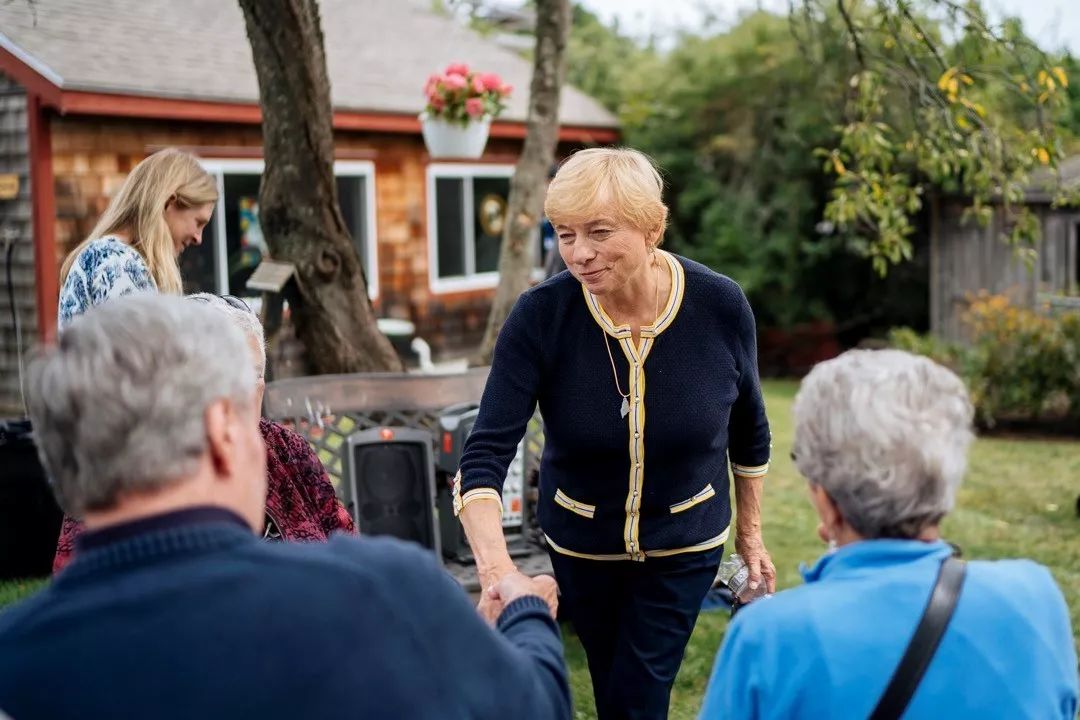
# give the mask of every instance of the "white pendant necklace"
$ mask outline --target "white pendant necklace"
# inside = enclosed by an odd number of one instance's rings
[[[629,402],[630,392],[624,393],[621,388],[617,371],[612,354],[608,337],[606,332],[602,328],[602,334],[604,338],[604,342],[609,358],[617,391],[622,398],[622,402],[620,408],[620,418],[626,418],[630,411],[630,404]],[[654,301],[654,326],[659,314],[658,306],[659,294],[659,260],[656,260],[654,254],[654,264],[656,271],[656,287]]]

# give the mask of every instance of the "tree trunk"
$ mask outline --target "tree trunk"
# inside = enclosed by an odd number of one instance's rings
[[[364,273],[339,207],[333,167],[334,143],[329,85],[317,0],[239,0],[245,19],[259,85],[265,165],[259,196],[259,221],[274,259],[295,264],[298,298],[291,305],[293,321],[313,372],[319,374],[402,370],[401,362],[388,340],[378,331]]]
[[[512,178],[498,267],[500,279],[480,350],[472,360],[473,365],[489,365],[497,336],[516,299],[528,286],[533,263],[534,239],[542,216],[547,174],[553,162],[558,139],[558,116],[560,92],[566,72],[566,52],[571,17],[569,0],[536,0],[536,41],[526,136],[522,153]]]

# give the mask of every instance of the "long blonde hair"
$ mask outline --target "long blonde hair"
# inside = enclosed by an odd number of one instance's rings
[[[170,199],[184,208],[196,207],[218,201],[218,191],[215,179],[203,169],[194,155],[174,148],[168,148],[155,153],[141,161],[130,173],[87,238],[69,253],[61,268],[60,283],[64,283],[79,253],[93,240],[116,233],[128,234],[131,245],[145,260],[159,291],[174,294],[182,293],[182,283],[173,241],[163,213]]]

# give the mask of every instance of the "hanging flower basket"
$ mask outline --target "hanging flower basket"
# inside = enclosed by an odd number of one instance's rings
[[[492,120],[502,112],[511,90],[496,73],[474,73],[465,64],[451,64],[443,74],[431,75],[424,88],[427,104],[420,116],[424,141],[432,158],[478,158],[483,154]]]
[[[491,118],[485,117],[462,124],[450,122],[444,119],[429,117],[425,112],[421,117],[423,139],[431,158],[479,158],[483,154],[489,134]]]

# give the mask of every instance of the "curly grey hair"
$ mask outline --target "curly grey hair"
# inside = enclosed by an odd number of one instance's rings
[[[169,485],[193,473],[208,446],[204,418],[206,409],[217,399],[230,399],[254,412],[255,370],[251,363],[235,361],[250,354],[243,332],[218,310],[171,295],[137,294],[109,301],[76,319],[60,337],[58,345],[36,356],[28,368],[28,405],[40,453],[61,506],[69,515],[82,516],[86,510],[110,510],[123,493],[151,491]]]
[[[927,527],[937,524],[954,506],[956,492],[966,471],[967,451],[972,440],[973,409],[965,387],[957,375],[926,358],[895,350],[854,350],[816,366],[803,381],[794,403],[795,435],[793,456],[798,469],[810,482],[823,488],[837,505],[847,522],[864,538],[914,538]]]
[[[231,304],[222,297],[211,293],[194,293],[186,298],[203,302],[228,316],[232,322],[240,328],[251,343],[259,349],[259,354],[256,358],[256,371],[260,379],[265,376],[266,364],[266,345],[263,327],[258,317],[251,311],[237,307]]]

